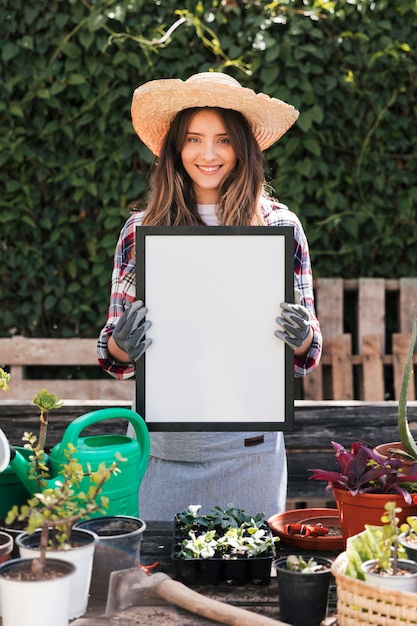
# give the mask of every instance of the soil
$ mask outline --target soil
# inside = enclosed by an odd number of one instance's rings
[[[34,581],[38,580],[35,573],[32,570],[28,564],[21,564],[18,566],[16,565],[15,569],[9,571],[3,576],[6,578],[15,580],[26,581]],[[44,573],[43,580],[49,580],[64,576],[66,573],[61,571],[57,568],[52,565],[48,564],[47,565]]]
[[[407,537],[404,539],[404,543],[415,549],[417,549],[417,538],[413,538]]]
[[[327,564],[321,564],[313,571],[318,572],[325,571],[331,569],[331,565]],[[287,569],[286,567],[282,567],[282,569]],[[296,570],[299,571],[301,574],[300,570]],[[306,573],[307,575],[307,572]]]
[[[372,567],[370,567],[368,571],[371,573],[380,575],[381,576],[391,577],[392,576],[409,576],[411,572],[407,569],[397,568],[395,575],[391,567],[385,570],[381,569],[378,564],[379,563],[375,563]]]
[[[5,521],[5,518],[1,518],[3,519],[0,519],[0,528],[1,528],[7,531],[7,529],[14,530],[26,530],[27,523],[19,521],[16,520],[13,524],[9,524],[7,525]]]
[[[327,528],[329,532],[328,533],[326,536],[342,536],[342,534],[341,530],[339,526],[335,527],[337,526],[326,525],[325,527]]]

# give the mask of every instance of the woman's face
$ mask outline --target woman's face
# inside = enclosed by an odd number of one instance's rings
[[[193,182],[196,197],[198,204],[216,204],[219,199],[219,192],[221,184],[234,168],[237,161],[236,154],[230,142],[226,128],[220,114],[216,111],[203,109],[195,114],[190,121],[187,131],[184,145],[181,152],[181,158],[184,167]]]

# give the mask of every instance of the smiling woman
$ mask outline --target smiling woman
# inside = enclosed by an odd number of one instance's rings
[[[107,321],[98,341],[99,362],[104,369],[116,378],[127,378],[134,375],[136,362],[147,349],[152,350],[150,320],[144,321],[148,309],[137,298],[135,283],[135,246],[136,228],[143,226],[288,226],[294,231],[294,292],[300,293],[297,302],[282,303],[276,319],[279,328],[273,334],[294,352],[294,376],[304,376],[315,368],[321,356],[321,333],[315,311],[308,243],[299,218],[285,206],[266,194],[263,151],[280,138],[298,118],[298,112],[289,104],[243,87],[231,76],[214,72],[195,74],[186,80],[170,79],[150,81],[135,90],[132,105],[132,121],[137,134],[158,160],[153,172],[148,202],[144,211],[134,211],[121,231],[115,254],[111,298]],[[261,511],[268,517],[285,509],[287,484],[286,456],[282,432],[151,432],[151,456],[140,492],[141,516],[146,520],[172,520],[177,511],[195,503],[208,510],[218,504],[225,506],[232,501],[238,508]],[[196,306],[202,310],[205,304],[197,301]]]

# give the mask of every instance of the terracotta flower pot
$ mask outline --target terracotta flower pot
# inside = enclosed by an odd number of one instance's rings
[[[333,492],[338,508],[343,539],[345,546],[347,538],[362,532],[365,528],[365,524],[382,526],[381,517],[384,513],[384,507],[387,502],[391,501],[395,501],[397,506],[403,509],[398,515],[401,524],[405,522],[407,517],[411,515],[417,515],[417,506],[413,504],[409,505],[397,494],[376,494],[368,493],[353,495],[348,491],[340,489],[333,488]]]
[[[390,443],[381,444],[375,447],[374,451],[378,453],[382,458],[387,459],[390,454],[392,450],[397,450],[406,451],[402,442],[388,442]],[[404,473],[409,474],[412,466],[414,462],[403,459],[404,461]],[[398,458],[402,458],[401,455],[395,455],[395,453],[391,455]]]

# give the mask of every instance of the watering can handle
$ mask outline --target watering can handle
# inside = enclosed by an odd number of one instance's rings
[[[62,450],[66,449],[69,443],[76,447],[80,433],[87,427],[101,421],[112,419],[126,419],[133,425],[137,439],[142,449],[144,459],[148,460],[150,449],[150,445],[149,432],[145,423],[141,416],[137,413],[129,409],[111,407],[90,412],[78,417],[71,423],[67,427],[60,444]]]

